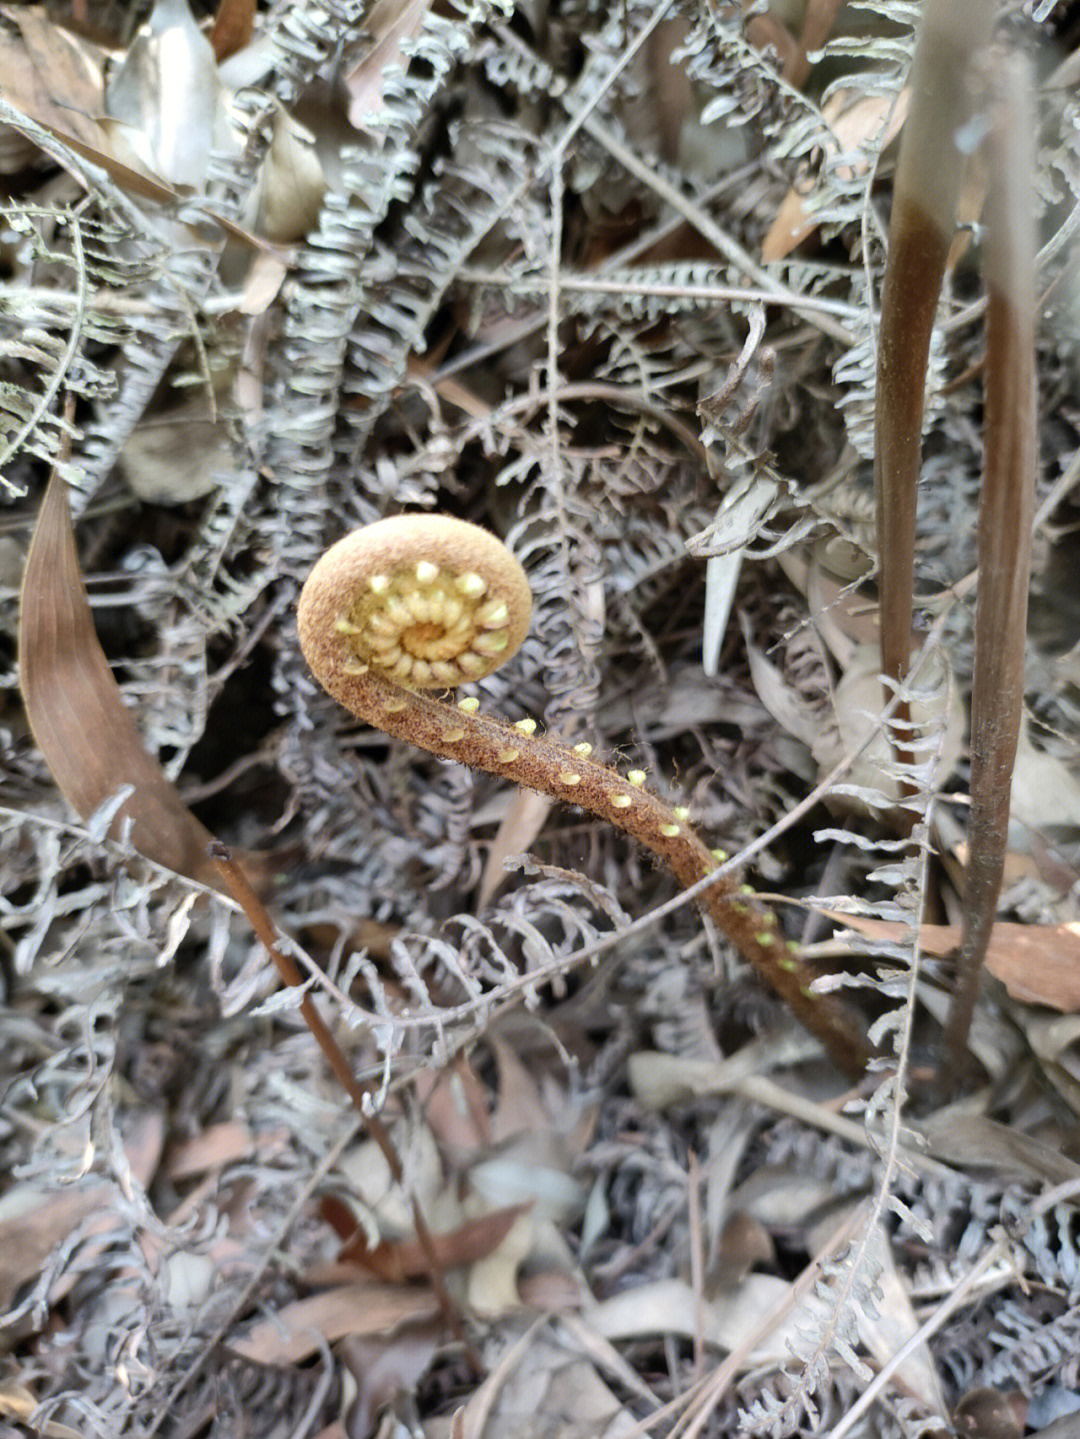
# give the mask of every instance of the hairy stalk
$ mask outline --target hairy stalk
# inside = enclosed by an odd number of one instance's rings
[[[449,704],[420,691],[429,688],[450,689],[488,674],[518,649],[528,629],[531,596],[524,570],[496,538],[472,524],[441,516],[405,515],[356,530],[332,547],[317,564],[302,592],[298,612],[300,643],[310,667],[328,692],[356,716],[400,740],[579,807],[617,826],[652,852],[688,888],[718,868],[718,859],[687,823],[689,813],[645,789],[645,773],[631,770],[625,777],[593,758],[590,744],[567,745],[537,733],[534,720],[511,722],[477,713],[476,698]],[[779,934],[775,916],[726,875],[701,894],[701,905],[728,939],[847,1072],[860,1074],[871,1054],[863,1018],[837,995],[812,990],[818,972],[799,959]]]

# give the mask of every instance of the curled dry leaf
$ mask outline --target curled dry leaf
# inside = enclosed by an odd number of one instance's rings
[[[30,728],[59,789],[85,820],[124,785],[135,787],[114,818],[109,834],[119,838],[130,824],[131,842],[142,855],[171,870],[218,888],[217,873],[206,851],[213,837],[191,813],[157,762],[143,747],[132,713],[126,707],[96,634],[79,566],[64,482],[55,476],[50,482],[30,547],[23,584],[19,631],[19,679]]]

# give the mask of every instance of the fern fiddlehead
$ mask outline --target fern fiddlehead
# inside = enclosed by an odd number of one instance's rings
[[[317,563],[303,589],[298,608],[299,638],[307,663],[325,689],[354,715],[397,739],[579,807],[617,826],[652,852],[687,888],[718,868],[718,859],[688,824],[688,813],[645,788],[645,773],[631,769],[625,777],[593,758],[590,744],[567,745],[537,732],[534,720],[509,721],[481,714],[475,697],[450,704],[424,691],[451,688],[489,674],[517,650],[527,633],[532,599],[524,569],[495,536],[467,522],[444,516],[407,514],[357,529],[329,549]],[[716,925],[845,1070],[860,1073],[871,1053],[862,1016],[835,994],[816,993],[809,987],[818,974],[794,954],[778,931],[775,917],[728,876],[720,876],[699,898]]]

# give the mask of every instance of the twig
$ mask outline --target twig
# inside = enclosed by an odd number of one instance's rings
[[[403,1164],[387,1128],[372,1110],[370,1089],[357,1081],[347,1060],[308,994],[304,992],[299,1005],[300,1012],[335,1075],[346,1091],[386,1162],[392,1178],[407,1193],[418,1240],[428,1265],[428,1275],[445,1320],[464,1347],[478,1373],[483,1367],[468,1338],[462,1317],[448,1290],[431,1232],[416,1195],[406,1186]],[[223,883],[244,912],[256,935],[266,949],[284,984],[302,989],[307,982],[294,960],[280,949],[270,915],[252,888],[243,870],[220,841],[213,841],[209,851]]]
[[[764,289],[768,290],[774,303],[786,305],[803,316],[819,330],[849,347],[856,342],[852,332],[829,316],[803,307],[802,296],[777,280],[762,267],[695,202],[687,197],[622,142],[603,121],[594,115],[589,115],[582,124],[586,132],[632,175],[678,213],[727,260]],[[536,58],[527,45],[503,24],[492,27],[505,45],[534,62]],[[565,106],[573,96],[557,96]]]
[[[694,1299],[693,1375],[696,1381],[703,1377],[705,1358],[704,1319],[704,1244],[701,1205],[701,1193],[702,1175],[696,1153],[691,1149],[689,1156],[687,1180],[691,1283]]]
[[[604,279],[601,271],[595,278],[587,273],[564,273],[560,279],[560,287],[564,293],[643,296],[647,298],[693,300],[709,305],[732,303],[777,304],[775,291],[763,288],[734,287],[722,284],[671,283],[624,278]],[[545,293],[544,282],[537,276],[515,274],[511,269],[487,270],[465,266],[456,273],[457,282],[496,287],[522,294]],[[858,308],[846,302],[809,295],[802,299],[803,308],[831,315],[856,317]]]
[[[1011,1242],[1004,1236],[990,1246],[940,1305],[878,1371],[841,1421],[822,1439],[843,1439],[873,1404],[901,1364],[943,1326],[946,1321],[966,1300],[978,1281],[993,1265],[1007,1257]]]

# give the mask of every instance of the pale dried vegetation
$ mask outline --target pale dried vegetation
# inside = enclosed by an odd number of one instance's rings
[[[0,9],[0,666],[0,1434],[367,1439],[707,1439],[740,1434],[1076,1436],[1080,1422],[1080,830],[1077,522],[1080,515],[1080,122],[1077,7],[1068,0],[813,0],[777,5],[677,0],[222,0],[216,16],[105,0]],[[513,660],[471,688],[484,712],[537,723],[686,809],[799,949],[857,1005],[878,1056],[854,1084],[651,859],[590,814],[428,755],[356,722],[316,686],[297,647],[295,599],[320,552],[349,529],[408,509],[445,509],[505,538],[533,585],[532,629]],[[913,541],[915,660],[892,707],[918,729],[888,732],[879,673],[903,670],[911,633],[894,462],[922,475]],[[975,976],[996,901],[962,1084],[945,1083],[940,1036],[965,1046],[964,976]],[[1007,694],[1023,636],[1023,552],[1030,527],[1033,553],[1023,693]],[[959,47],[912,61],[920,12]],[[1009,828],[996,758],[1019,726]],[[876,568],[874,446],[885,527],[888,555]],[[1037,367],[1038,464],[1025,383]],[[878,337],[902,363],[878,378]],[[911,240],[939,224],[910,270]]]

